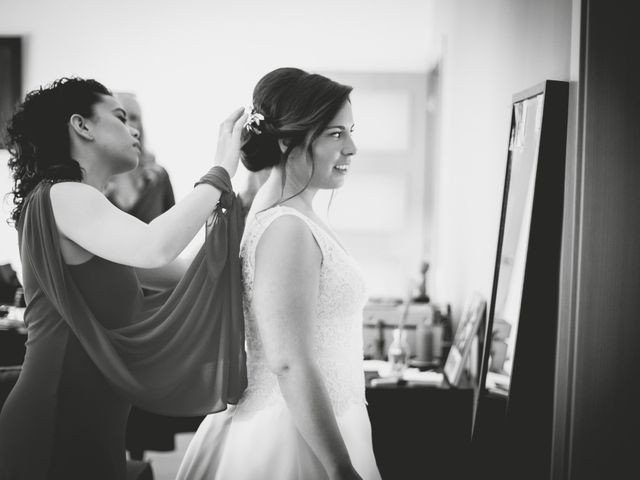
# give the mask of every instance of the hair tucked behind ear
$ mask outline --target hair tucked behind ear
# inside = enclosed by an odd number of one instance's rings
[[[321,75],[308,73],[296,68],[279,68],[265,75],[257,84],[253,93],[253,105],[256,111],[265,117],[258,127],[260,134],[247,130],[243,131],[243,141],[241,156],[244,166],[251,171],[257,171],[286,163],[291,152],[297,147],[302,146],[310,153],[313,141],[335,116],[348,99],[352,88],[338,83]],[[282,140],[286,147],[283,153],[280,148],[278,140]]]
[[[78,162],[71,158],[68,124],[71,115],[77,114],[87,117],[93,116],[93,106],[100,101],[100,95],[111,95],[108,89],[95,80],[76,78],[61,78],[48,85],[29,92],[22,103],[18,107],[9,122],[6,132],[6,142],[10,156],[8,165],[12,173],[14,184],[12,189],[14,208],[11,215],[11,220],[17,223],[21,213],[24,200],[42,179],[60,180],[82,180],[83,173]]]

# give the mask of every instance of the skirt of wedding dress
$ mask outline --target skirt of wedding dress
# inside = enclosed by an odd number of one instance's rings
[[[269,480],[327,480],[327,474],[317,458],[297,430],[285,404],[281,403],[246,413],[239,407],[232,406],[225,411],[207,416],[198,429],[188,448],[179,470],[177,480]],[[341,415],[337,417],[337,422],[355,468],[364,480],[379,480],[380,476],[376,464],[372,447],[370,423],[365,404],[353,404]]]

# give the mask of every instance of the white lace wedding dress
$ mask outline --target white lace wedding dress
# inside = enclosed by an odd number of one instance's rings
[[[183,460],[177,478],[191,480],[210,479],[233,480],[305,480],[326,479],[327,475],[319,461],[298,432],[280,391],[276,376],[268,370],[252,306],[255,249],[262,234],[275,219],[283,215],[295,215],[307,224],[319,246],[322,254],[316,324],[313,333],[313,355],[322,374],[340,430],[354,466],[364,480],[380,480],[372,448],[370,424],[366,408],[363,366],[362,309],[366,300],[366,292],[363,277],[352,259],[331,235],[312,220],[291,207],[278,206],[259,213],[245,231],[240,250],[243,278],[248,377],[248,387],[237,406],[206,417],[191,442]]]

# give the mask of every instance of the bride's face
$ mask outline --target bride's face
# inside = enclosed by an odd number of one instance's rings
[[[319,189],[334,189],[342,186],[349,171],[352,158],[358,151],[353,140],[354,122],[351,104],[348,100],[315,140],[312,147],[314,166],[314,173],[309,186]]]
[[[314,141],[311,147],[313,158],[313,176],[308,184],[308,188],[315,189],[334,189],[342,186],[349,171],[352,156],[358,151],[352,139],[354,125],[353,116],[350,102],[348,100],[327,126]],[[311,159],[299,146],[293,153],[288,166],[287,175],[300,186],[306,185],[312,170]]]

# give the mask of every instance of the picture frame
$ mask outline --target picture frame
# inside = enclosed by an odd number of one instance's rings
[[[466,362],[469,357],[473,340],[477,333],[480,326],[484,321],[486,313],[486,307],[487,303],[483,296],[478,293],[474,293],[466,303],[447,358],[443,370],[443,372],[448,382],[453,386],[459,385]]]

